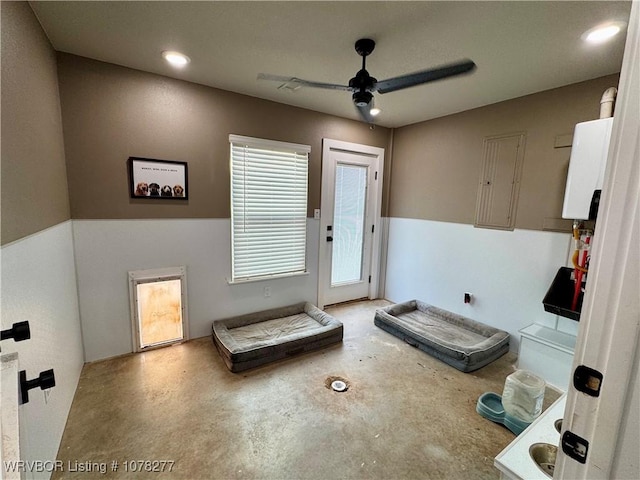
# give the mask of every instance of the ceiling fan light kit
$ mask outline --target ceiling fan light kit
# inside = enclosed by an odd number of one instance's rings
[[[473,71],[477,65],[469,59],[442,66],[395,77],[380,81],[370,75],[366,69],[366,57],[372,53],[375,47],[375,40],[364,38],[356,41],[355,50],[362,58],[362,68],[349,81],[348,85],[342,85],[304,80],[294,77],[286,77],[260,73],[258,79],[284,82],[288,84],[294,83],[300,87],[305,86],[317,88],[348,91],[352,92],[352,100],[362,119],[366,122],[372,124],[377,113],[372,113],[373,105],[373,93],[383,94],[466,73]]]
[[[368,91],[358,91],[354,92],[352,96],[354,102],[357,107],[363,107],[369,105],[374,96]]]

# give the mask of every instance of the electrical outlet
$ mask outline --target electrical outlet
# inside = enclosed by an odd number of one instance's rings
[[[264,288],[264,297],[267,298],[271,296],[271,287],[267,286],[265,287]]]
[[[314,219],[318,220],[320,219],[320,215],[321,213],[320,209],[314,209]]]

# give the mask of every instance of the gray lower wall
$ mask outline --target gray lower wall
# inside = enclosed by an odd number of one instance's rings
[[[385,297],[395,303],[417,299],[506,331],[511,334],[510,347],[513,352],[519,352],[520,335],[519,330],[533,323],[574,335],[578,332],[578,322],[545,312],[542,301],[559,267],[565,264],[571,238],[571,234],[518,229],[511,231],[475,228],[471,225],[447,222],[392,217],[389,221],[389,236],[386,267]],[[464,304],[464,292],[472,293],[472,303]],[[536,246],[527,252],[527,246]]]
[[[28,379],[37,378],[40,372],[50,369],[54,370],[56,385],[46,393],[39,389],[29,391],[29,403],[19,406],[21,459],[27,461],[53,461],[56,456],[84,362],[84,356],[80,326],[73,243],[73,221],[67,221],[10,244],[1,247],[2,262],[1,291],[2,329],[10,328],[13,322],[29,320],[32,338],[23,342],[2,341],[2,353],[18,352],[19,368],[26,371]],[[34,471],[25,472],[25,478],[49,478],[49,472]],[[2,402],[9,401],[3,397]]]
[[[280,278],[230,285],[227,280],[231,277],[231,235],[229,219],[164,219],[126,220],[73,220],[83,338],[88,362],[131,352],[133,348],[132,327],[130,311],[128,271],[186,266],[189,332],[191,339],[210,335],[212,320],[308,301],[316,304],[318,289],[318,262],[319,220],[309,219],[307,223],[307,275]],[[270,287],[270,296],[265,298],[264,287]]]

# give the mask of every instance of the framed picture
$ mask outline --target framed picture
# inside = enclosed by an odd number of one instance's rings
[[[128,161],[129,165],[130,193],[131,198],[169,199],[180,200],[188,200],[188,186],[187,163],[185,162],[152,159],[136,157],[129,157]]]

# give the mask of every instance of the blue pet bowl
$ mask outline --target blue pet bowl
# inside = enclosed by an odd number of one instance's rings
[[[480,396],[477,403],[476,410],[480,415],[494,422],[502,423],[504,419],[505,413],[501,400],[501,396],[492,392],[486,392]]]
[[[515,434],[518,435],[531,424],[520,420],[508,414],[506,414],[501,400],[501,396],[492,392],[486,392],[479,397],[476,407],[476,411],[482,416],[496,423],[501,423]]]
[[[524,431],[530,424],[508,414],[505,414],[503,424],[510,430],[515,434],[518,435]]]

